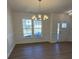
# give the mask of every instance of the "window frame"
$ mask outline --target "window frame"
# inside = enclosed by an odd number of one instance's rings
[[[34,38],[42,38],[43,33],[42,33],[42,27],[43,25],[42,25],[42,20],[37,20],[37,21],[41,21],[41,27],[38,27],[36,28],[34,27],[34,21],[33,21],[33,30],[35,29],[41,29],[41,34],[40,37],[35,36],[35,33],[32,34],[34,35]],[[34,32],[34,31],[33,31]]]
[[[34,32],[34,28],[35,30],[34,25],[34,21],[31,19],[27,18],[23,18],[22,21],[22,26],[23,30],[22,31],[24,30],[23,25],[24,27],[23,22],[23,20],[29,20],[27,19],[31,20],[32,24],[32,28],[30,29],[32,29],[32,33],[31,37],[27,36],[24,36],[24,31],[23,33],[23,37],[26,38],[30,39],[31,38],[42,38],[43,34],[42,31],[43,29],[42,28],[43,24],[42,26],[42,20],[40,20],[41,22],[41,34],[40,37],[35,37]],[[36,29],[40,29],[40,28],[36,28]],[[27,29],[28,29],[28,28],[27,27]]]

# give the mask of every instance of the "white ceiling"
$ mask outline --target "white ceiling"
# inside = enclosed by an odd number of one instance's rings
[[[41,3],[41,13],[47,13],[56,12],[57,13],[58,12],[62,12],[72,9],[72,0],[42,0]],[[39,13],[39,6],[38,8],[39,4],[38,0],[8,0],[8,3],[11,7],[13,11],[24,12],[35,13]]]

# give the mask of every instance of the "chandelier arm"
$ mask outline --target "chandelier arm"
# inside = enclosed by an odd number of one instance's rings
[[[41,11],[41,1],[43,0],[38,0],[39,2],[39,14]]]
[[[39,9],[39,15],[37,16],[34,15],[32,18],[34,20],[38,19],[39,20],[48,20],[48,16],[46,15],[41,15],[41,1],[43,0],[38,0],[39,2],[39,6],[38,11]]]

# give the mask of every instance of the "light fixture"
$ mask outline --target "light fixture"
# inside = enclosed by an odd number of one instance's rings
[[[34,15],[32,16],[32,20],[48,20],[48,16],[46,14],[42,15],[43,14],[37,14],[39,15]],[[38,0],[39,2],[39,9],[40,13],[41,11],[40,8],[41,10],[41,5],[40,4],[42,0]]]
[[[67,13],[65,14],[72,15],[72,10],[70,10],[65,12]]]

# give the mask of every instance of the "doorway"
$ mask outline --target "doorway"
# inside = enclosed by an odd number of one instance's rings
[[[67,27],[68,23],[64,21],[62,22],[58,22],[57,25],[57,37],[56,42],[58,42],[65,41],[67,36],[68,28],[67,29],[68,25]]]
[[[57,23],[57,38],[56,42],[59,42],[60,38],[60,23]]]

